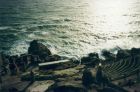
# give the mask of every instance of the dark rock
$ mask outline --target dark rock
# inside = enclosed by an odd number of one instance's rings
[[[92,84],[95,83],[95,77],[89,69],[85,69],[83,73],[82,80],[83,85],[87,87],[88,87]]]
[[[45,62],[56,61],[61,60],[61,56],[55,54],[55,55],[48,56],[45,58]]]
[[[106,62],[107,60],[106,64],[108,61],[108,64],[110,60],[111,62],[115,60],[116,56],[115,58],[115,54],[111,53],[111,52],[106,50],[102,50],[102,55],[105,59]]]
[[[140,54],[140,48],[132,48],[131,51],[131,55],[134,56]]]
[[[88,66],[95,67],[95,65],[99,63],[99,57],[97,53],[91,53],[86,57],[81,58],[81,64],[87,65]]]
[[[112,83],[110,83],[108,84],[108,87],[105,88],[104,91],[101,91],[104,92],[105,91],[105,92],[129,92],[122,87],[119,86]],[[110,91],[106,91],[106,90],[110,90]],[[112,89],[114,89],[112,90]],[[110,90],[111,89],[111,90]],[[112,90],[112,91],[111,90]],[[113,91],[114,90],[114,91]]]
[[[50,50],[44,45],[43,44],[38,42],[37,40],[34,40],[30,43],[30,47],[28,49],[28,54],[37,55],[42,59],[43,59],[47,56],[52,55]]]
[[[9,92],[19,92],[17,88],[12,87],[12,88],[9,89]]]
[[[49,88],[46,92],[88,92],[85,87],[84,87],[80,84],[78,82],[78,84],[74,82],[75,83],[71,82],[60,82],[58,83],[57,83]]]
[[[117,56],[117,60],[124,59],[128,57],[130,57],[130,51],[128,50],[119,50],[117,53],[116,58]]]
[[[94,58],[99,58],[99,57],[98,53],[91,53],[87,56]]]
[[[105,88],[97,92],[120,92],[115,89],[108,87],[106,88]]]
[[[42,62],[39,56],[37,55],[31,55],[31,63],[33,64],[37,64]]]

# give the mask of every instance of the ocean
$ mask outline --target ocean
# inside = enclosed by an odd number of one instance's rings
[[[13,55],[17,54],[26,53],[29,46],[30,41],[36,39],[47,46],[54,54],[71,57],[76,56],[82,56],[92,52],[96,52],[100,53],[102,50],[106,49],[110,51],[115,53],[118,48],[127,49],[131,49],[129,48],[135,47],[139,48],[140,46],[140,1],[138,0],[0,0],[0,52],[3,52],[7,54]]]

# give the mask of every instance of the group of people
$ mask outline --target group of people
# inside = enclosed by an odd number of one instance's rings
[[[17,75],[18,73],[25,72],[28,67],[29,66],[35,64],[39,62],[39,57],[36,55],[37,56],[33,55],[28,55],[14,56],[8,56],[0,55],[0,90],[2,89],[3,79],[2,75],[3,76],[8,74],[13,75]],[[31,69],[30,75],[30,79],[32,83],[33,83],[35,79],[34,78],[34,73]],[[8,90],[10,91],[8,92],[19,92],[17,91],[12,91],[17,89],[12,88]]]
[[[23,55],[19,56],[15,55],[17,56],[2,56],[1,63],[2,61],[1,70],[0,74],[3,75],[7,74],[8,72],[9,71],[11,75],[14,75],[20,72],[25,72],[27,68],[30,64],[35,64],[39,62],[39,56],[35,55],[37,56],[33,55]]]

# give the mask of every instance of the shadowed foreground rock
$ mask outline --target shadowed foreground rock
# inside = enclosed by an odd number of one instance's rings
[[[87,87],[94,83],[95,83],[95,78],[91,71],[89,69],[85,69],[83,73],[82,80],[83,85]]]
[[[97,91],[100,92],[120,92],[112,88],[108,87],[106,88],[105,88],[101,90]]]
[[[74,82],[60,82],[58,83],[57,83],[48,89],[46,92],[88,92],[86,89],[86,88],[79,84]]]

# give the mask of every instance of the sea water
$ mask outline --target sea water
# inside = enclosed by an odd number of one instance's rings
[[[138,0],[0,0],[0,51],[9,54],[17,54],[26,53],[29,46],[30,41],[34,39],[38,40],[47,46],[53,53],[66,56],[80,56],[85,55],[92,52],[99,52],[104,49],[108,50],[113,51],[117,50],[118,48],[127,49],[134,47],[140,47],[140,1]]]

